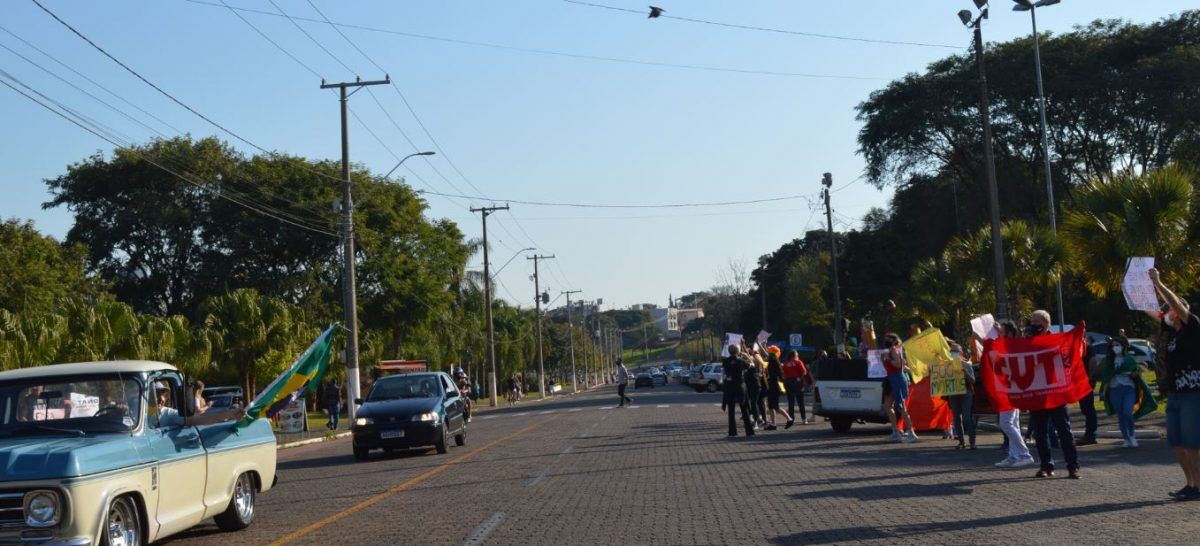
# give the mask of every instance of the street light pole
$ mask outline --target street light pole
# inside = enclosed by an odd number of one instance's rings
[[[343,195],[342,207],[343,277],[343,300],[345,328],[347,333],[345,351],[347,369],[348,417],[350,421],[354,421],[357,409],[354,400],[361,397],[358,355],[358,343],[355,254],[353,219],[353,201],[350,169],[348,124],[347,120],[348,98],[347,89],[351,87],[360,88],[365,86],[390,84],[390,77],[385,76],[385,80],[344,82],[332,84],[321,83],[320,89],[338,88],[340,92],[340,103]]]
[[[492,301],[491,290],[492,278],[490,274],[489,253],[486,217],[494,211],[503,210],[509,210],[509,205],[501,207],[493,206],[489,207],[471,208],[471,213],[480,212],[482,219],[483,247],[484,257],[484,272],[485,304],[487,327],[488,357],[490,368],[490,401],[492,406],[498,405],[493,316],[492,315]]]
[[[993,253],[994,281],[994,292],[996,303],[996,317],[1001,320],[1009,318],[1005,282],[1005,272],[998,200],[998,192],[995,169],[991,130],[988,92],[981,27],[982,21],[988,17],[987,0],[974,0],[977,7],[983,10],[973,21],[969,10],[959,10],[958,16],[964,25],[974,29],[974,46],[978,68],[980,89],[980,119],[983,135],[984,159],[987,184]]]
[[[535,284],[536,324],[537,346],[539,373],[539,393],[541,393],[542,398],[546,398],[546,386],[544,374],[544,354],[542,340],[542,314],[541,310],[542,298],[539,281],[539,261],[546,259],[555,259],[554,255],[545,256],[543,255],[535,255],[531,257],[527,257],[527,260],[533,260],[535,269],[533,279]]]
[[[1049,152],[1049,140],[1046,115],[1046,104],[1041,66],[1039,40],[1036,21],[1036,8],[1057,4],[1061,0],[1040,0],[1036,3],[1029,0],[1015,0],[1018,5],[1013,7],[1014,11],[1029,11],[1031,16],[1032,30],[1032,39],[1034,48],[1036,81],[1038,96],[1042,150],[1044,163],[1044,175],[1048,201],[1048,214],[1052,235],[1057,238],[1055,201],[1053,195],[1051,164]],[[1055,285],[1057,310],[1060,328],[1065,330],[1065,322],[1061,275]]]
[[[833,229],[832,222],[830,196],[830,189],[832,185],[832,178],[831,173],[824,173],[822,182],[824,186],[823,193],[827,216],[827,222],[830,238],[835,310],[835,341],[836,351],[839,355],[844,351],[843,326],[837,263],[837,255],[836,240]],[[764,323],[765,321],[765,300],[764,302]]]
[[[571,299],[570,298],[571,294],[580,293],[582,290],[576,290],[572,291],[563,291],[562,294],[566,295],[567,301],[568,322],[569,342],[569,354],[571,363],[572,379],[572,386],[574,394],[578,392],[578,375],[576,369],[573,336],[573,325]]]

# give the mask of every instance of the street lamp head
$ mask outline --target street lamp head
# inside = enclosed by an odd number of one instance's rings
[[[1024,11],[1032,8],[1034,4],[1031,0],[1012,0],[1019,6],[1014,6],[1014,11]]]
[[[1035,7],[1044,7],[1060,3],[1062,0],[1040,0],[1035,3]]]
[[[974,4],[976,5],[977,9],[984,9],[988,4],[988,0],[973,0]]]
[[[970,27],[972,22],[971,11],[963,9],[965,10],[960,10],[957,14],[960,20],[964,26]]]
[[[425,152],[420,152],[415,155],[426,156],[431,156],[437,154],[433,151],[423,151]]]

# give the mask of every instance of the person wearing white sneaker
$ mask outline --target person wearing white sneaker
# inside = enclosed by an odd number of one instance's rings
[[[894,427],[893,434],[908,442],[916,442],[916,437],[913,430],[913,422],[907,410],[906,402],[909,396],[909,389],[906,374],[908,364],[901,350],[901,340],[895,333],[888,333],[883,344],[888,348],[882,359],[887,375],[885,379],[892,403],[886,409],[890,422]],[[897,422],[901,417],[908,430],[906,434]]]

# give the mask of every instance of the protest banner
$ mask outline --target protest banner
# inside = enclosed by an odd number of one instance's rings
[[[1133,257],[1128,259],[1127,269],[1122,282],[1122,291],[1129,309],[1144,311],[1158,311],[1160,307],[1157,293],[1148,275],[1148,270],[1154,267],[1154,257]]]
[[[869,350],[867,355],[868,365],[867,377],[871,379],[881,379],[887,376],[886,369],[882,361],[882,356],[887,350]]]
[[[760,330],[756,337],[756,341],[759,345],[764,347],[768,344],[769,338],[771,334],[764,330]]]
[[[996,411],[1021,410],[1045,410],[1076,402],[1092,390],[1083,359],[1084,349],[1084,324],[1067,332],[1037,336],[1030,338],[1001,338],[985,341],[979,380]]]
[[[935,328],[927,328],[923,332],[911,337],[903,342],[903,350],[909,366],[910,375],[913,383],[919,383],[929,375],[929,367],[940,360],[949,360],[949,345],[939,329]]]
[[[81,393],[70,393],[71,407],[69,418],[91,417],[96,415],[99,410],[99,397],[86,395]]]

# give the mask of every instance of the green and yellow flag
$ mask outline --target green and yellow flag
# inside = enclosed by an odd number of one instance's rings
[[[271,417],[296,400],[307,390],[314,390],[321,382],[328,366],[332,340],[337,325],[332,325],[315,340],[286,371],[269,384],[267,388],[254,399],[246,410],[246,415],[237,426],[244,426],[261,417]]]

